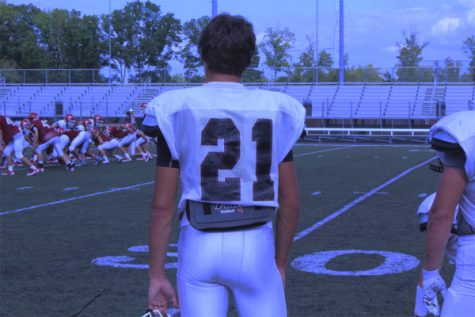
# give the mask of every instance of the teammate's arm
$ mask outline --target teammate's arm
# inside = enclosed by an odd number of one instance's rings
[[[276,226],[275,253],[276,263],[285,285],[285,269],[287,264],[290,248],[292,244],[296,229],[299,217],[299,196],[294,166],[293,161],[288,161],[280,164],[278,169],[279,177],[278,199],[279,203],[279,209],[277,213]]]
[[[438,269],[442,264],[445,251],[453,220],[455,209],[461,197],[467,182],[467,178],[464,170],[447,166],[444,169],[435,200],[430,211],[426,239],[426,251],[424,268],[429,271]]]
[[[31,130],[33,135],[32,136],[32,144],[33,150],[37,150],[36,149],[38,145],[38,137],[39,131],[38,133],[38,128],[35,127]]]
[[[3,132],[0,128],[0,160],[3,156],[4,149],[3,140]]]
[[[149,309],[158,309],[165,315],[167,304],[171,303],[174,307],[178,307],[177,297],[174,289],[166,276],[164,268],[169,241],[172,228],[172,224],[175,208],[175,198],[178,182],[179,169],[161,166],[157,166],[156,175],[154,196],[151,208],[151,215],[149,229],[149,277],[150,279],[148,297],[149,305]]]

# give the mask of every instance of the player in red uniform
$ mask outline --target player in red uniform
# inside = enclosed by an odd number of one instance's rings
[[[59,140],[59,133],[41,121],[36,113],[32,113],[29,115],[29,119],[32,124],[31,130],[33,137],[33,148],[35,152],[38,156],[38,167],[40,171],[44,171],[44,158],[42,152],[48,148],[49,146],[53,146],[59,158],[63,159],[68,171],[74,171],[74,165],[69,158],[64,152],[60,145]]]
[[[23,156],[23,134],[20,130],[20,128],[13,123],[10,119],[0,114],[0,158],[4,153],[7,158],[7,171],[4,175],[14,175],[13,165],[12,158],[12,152],[14,152],[17,159],[22,160],[25,164],[29,166],[30,170],[27,174],[29,176],[37,174],[39,171],[34,164],[32,164],[29,159]]]

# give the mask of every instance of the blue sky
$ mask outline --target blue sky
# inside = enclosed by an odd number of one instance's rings
[[[475,34],[475,0],[345,0],[345,50],[350,56],[350,65],[364,65],[371,64],[385,68],[391,68],[396,62],[397,49],[396,42],[403,42],[403,33],[417,32],[420,40],[430,42],[423,54],[424,62],[430,64],[437,60],[442,60],[449,56],[456,60],[468,60],[462,50],[462,41]],[[262,38],[267,28],[272,27],[288,28],[297,35],[297,43],[293,53],[295,61],[299,53],[308,43],[308,38],[314,42],[317,34],[316,3],[318,2],[318,45],[320,49],[325,49],[334,55],[336,64],[338,63],[338,0],[222,0],[218,0],[218,12],[225,12],[243,15],[254,24],[258,39]],[[78,10],[85,14],[102,14],[108,12],[109,0],[6,0],[12,4],[22,4],[31,3],[42,9],[51,9],[58,8]],[[211,0],[150,0],[161,6],[163,11],[174,13],[177,18],[184,21],[211,13]],[[111,0],[112,10],[121,8],[129,1],[125,0]]]

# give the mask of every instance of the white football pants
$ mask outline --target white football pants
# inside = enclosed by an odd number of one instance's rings
[[[54,154],[55,157],[61,157],[63,154],[64,153],[64,149],[69,142],[70,141],[68,136],[64,134],[63,134],[59,136],[59,142],[58,140],[59,146],[63,151],[59,152],[55,149]]]
[[[63,149],[60,147],[59,140],[59,136],[56,136],[43,143],[38,145],[35,152],[37,153],[35,154],[39,154],[44,151],[50,146],[53,145],[54,149],[57,153],[63,153]]]
[[[81,131],[71,142],[70,146],[69,147],[69,151],[73,151],[77,148],[82,144],[80,152],[84,155],[86,152],[90,142],[91,142],[91,136],[89,132],[85,131]]]
[[[109,141],[105,142],[97,147],[98,150],[111,150],[119,147],[120,145],[118,140],[116,139],[112,139]]]
[[[456,270],[451,285],[447,291],[444,301],[441,314],[442,317],[471,317],[475,316],[475,235],[471,235],[467,236],[458,236],[458,245],[456,259]]]
[[[5,157],[10,156],[14,151],[15,155],[15,156],[18,160],[22,159],[23,155],[23,142],[24,138],[22,132],[18,132],[18,133],[14,135],[13,139],[4,149],[4,155]]]
[[[136,141],[137,140],[136,135],[135,133],[130,133],[132,134],[129,134],[123,138],[119,140],[120,145],[121,147],[126,146]]]
[[[239,316],[280,317],[287,317],[285,298],[282,279],[275,262],[274,240],[272,227],[271,223],[245,230],[222,232],[205,232],[194,229],[185,217],[182,221],[178,249],[178,266],[177,279],[181,316],[186,317],[206,316],[219,317],[227,317],[228,305],[228,290],[233,294]]]

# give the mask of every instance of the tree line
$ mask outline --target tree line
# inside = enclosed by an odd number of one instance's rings
[[[58,9],[44,11],[32,5],[16,5],[0,2],[0,69],[102,69],[110,67],[110,80],[114,82],[143,82],[147,80],[154,82],[203,82],[203,76],[197,46],[200,33],[210,19],[206,16],[182,22],[172,14],[161,10],[160,6],[148,1],[135,1],[126,3],[125,8],[101,15],[83,15],[80,11]],[[243,81],[250,82],[276,81],[281,82],[338,82],[338,70],[331,54],[324,49],[315,54],[315,45],[309,40],[308,45],[294,61],[291,53],[296,41],[295,35],[289,28],[267,28],[265,37],[259,45],[250,67],[243,76]],[[475,36],[471,35],[461,43],[461,48],[470,61],[468,70],[449,56],[440,63],[430,66],[421,66],[423,49],[430,43],[420,41],[416,33],[404,34],[402,43],[396,43],[398,51],[394,72],[385,71],[371,64],[354,66],[349,66],[349,55],[345,54],[345,81],[369,81],[373,82],[396,81],[412,82],[421,81],[471,81],[475,64]],[[179,74],[172,74],[170,63],[173,59],[181,64],[185,70]],[[74,81],[79,82],[90,82],[89,74],[78,72]],[[101,72],[94,81],[109,82],[109,72]],[[59,77],[67,75],[63,71],[49,75]],[[262,66],[270,70],[264,73]]]

